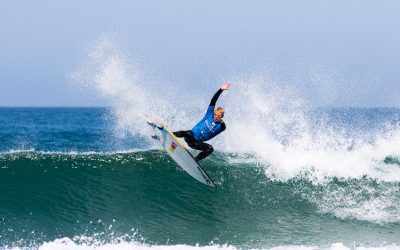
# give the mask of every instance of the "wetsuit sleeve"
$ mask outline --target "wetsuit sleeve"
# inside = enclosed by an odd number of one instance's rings
[[[213,98],[212,98],[209,106],[215,106],[218,99],[220,95],[223,91],[224,90],[220,89],[214,94]]]
[[[226,126],[224,122],[219,123],[221,124],[221,132],[223,132],[226,128]]]

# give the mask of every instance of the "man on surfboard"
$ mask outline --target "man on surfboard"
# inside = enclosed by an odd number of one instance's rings
[[[190,148],[202,151],[194,158],[198,161],[202,160],[213,152],[213,147],[209,144],[208,144],[203,141],[208,141],[226,129],[226,125],[222,119],[224,116],[224,109],[220,107],[215,108],[216,103],[220,95],[224,90],[228,90],[232,84],[228,83],[224,83],[220,88],[214,95],[208,107],[207,111],[205,115],[191,130],[183,131],[179,131],[172,133],[177,137],[183,137]]]

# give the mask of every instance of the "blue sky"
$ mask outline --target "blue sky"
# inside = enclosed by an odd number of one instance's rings
[[[89,97],[94,94],[89,90],[79,91],[69,76],[86,58],[88,49],[105,33],[118,41],[125,56],[140,65],[148,77],[160,82],[219,85],[222,80],[234,81],[240,74],[269,74],[279,84],[292,86],[305,100],[315,106],[400,106],[400,14],[400,2],[393,0],[382,1],[362,0],[350,1],[346,0],[324,1],[313,0],[295,1],[280,0],[246,1],[225,0],[181,1],[122,1],[74,1],[28,1],[17,0],[0,2],[0,28],[1,32],[0,47],[0,106],[73,106],[102,105],[101,101]]]

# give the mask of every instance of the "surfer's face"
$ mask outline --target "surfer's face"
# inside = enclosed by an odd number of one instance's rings
[[[214,122],[217,122],[222,120],[223,116],[221,112],[219,111],[215,111],[214,114]]]

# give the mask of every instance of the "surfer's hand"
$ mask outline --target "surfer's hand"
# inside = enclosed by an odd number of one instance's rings
[[[231,84],[232,83],[224,83],[220,88],[223,90],[228,90],[230,88]]]

